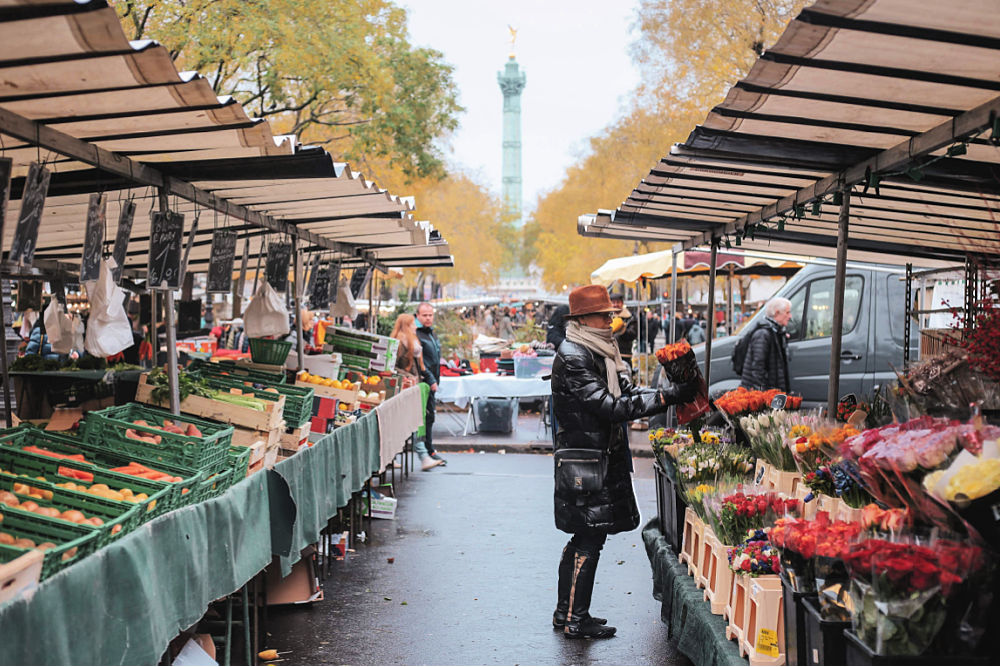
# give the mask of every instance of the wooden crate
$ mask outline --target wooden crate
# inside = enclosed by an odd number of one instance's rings
[[[339,402],[350,404],[354,404],[357,400],[358,393],[361,389],[356,384],[353,390],[338,389],[322,385],[304,382],[296,380],[295,386],[313,389],[316,396],[320,396],[335,399]]]
[[[0,565],[0,604],[16,598],[35,589],[39,583],[44,555],[41,551],[32,550],[7,563]]]
[[[285,432],[281,434],[280,443],[281,449],[293,452],[308,444],[308,438],[311,431],[311,421],[303,424],[291,432]]]
[[[234,426],[259,431],[271,431],[279,427],[283,428],[283,413],[285,396],[280,395],[276,401],[263,401],[267,407],[263,412],[200,396],[189,396],[180,403],[181,412],[230,424]],[[152,399],[152,386],[148,384],[147,374],[141,374],[136,396],[137,402],[169,408],[169,402],[157,402]]]
[[[235,427],[232,440],[232,444],[251,447],[258,441],[263,441],[265,448],[275,448],[279,446],[281,442],[281,438],[284,433],[283,425],[269,431],[265,431]]]

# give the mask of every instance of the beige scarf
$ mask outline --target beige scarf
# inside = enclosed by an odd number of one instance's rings
[[[575,319],[571,319],[567,322],[566,333],[566,339],[578,344],[601,356],[606,360],[605,365],[609,390],[612,395],[616,398],[621,396],[621,390],[617,373],[629,371],[622,358],[617,344],[610,329],[601,329],[585,326]]]

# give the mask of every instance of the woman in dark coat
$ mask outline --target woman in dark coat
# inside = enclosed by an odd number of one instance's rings
[[[564,549],[559,567],[558,601],[552,624],[570,638],[604,638],[613,636],[616,628],[606,625],[606,619],[590,617],[589,608],[599,556],[608,535],[635,529],[639,524],[639,513],[631,483],[631,457],[625,425],[628,421],[667,410],[668,406],[694,398],[696,388],[694,384],[659,390],[634,387],[609,327],[616,311],[603,287],[593,285],[575,289],[570,295],[566,336],[554,361],[552,376],[552,399],[559,429],[556,438],[556,450],[564,448],[598,449],[607,452],[607,472],[602,489],[596,492],[555,494],[555,520],[557,528],[573,535]]]

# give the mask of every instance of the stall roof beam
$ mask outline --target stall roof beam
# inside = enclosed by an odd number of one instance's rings
[[[310,232],[218,197],[178,178],[168,176],[156,169],[56,130],[0,107],[0,128],[5,133],[40,147],[75,159],[138,184],[165,188],[169,193],[232,217],[237,218],[271,231],[296,237],[313,245],[358,256],[374,265],[378,264],[374,259],[354,246],[334,241]]]
[[[900,168],[911,163],[914,159],[928,155],[934,151],[959,141],[965,140],[993,125],[995,118],[1000,115],[1000,97],[995,97],[987,102],[956,117],[948,120],[925,132],[900,143],[852,166],[817,181],[756,211],[751,212],[718,229],[703,232],[683,243],[685,248],[706,244],[725,235],[741,231],[749,225],[763,222],[771,218],[791,211],[798,205],[805,205],[834,192],[844,186],[852,186],[865,180],[867,174],[883,174]]]

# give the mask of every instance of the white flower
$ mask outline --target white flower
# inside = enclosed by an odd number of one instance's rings
[[[758,430],[756,424],[756,420],[751,418],[747,423],[744,429],[750,437],[754,437],[758,434]]]
[[[777,426],[778,425],[785,425],[787,418],[787,414],[784,410],[779,410],[774,412],[772,416]]]
[[[770,425],[770,420],[767,414],[760,414],[757,420],[761,428],[768,428]]]

